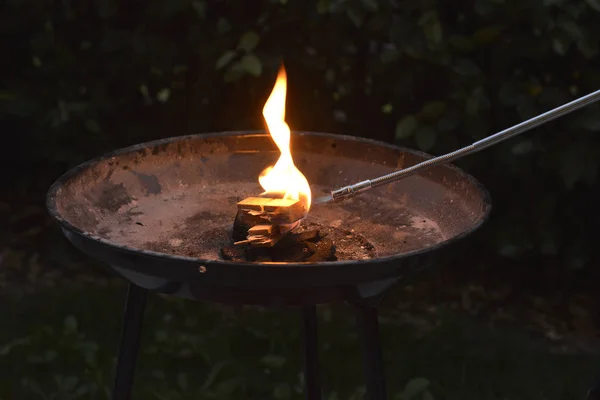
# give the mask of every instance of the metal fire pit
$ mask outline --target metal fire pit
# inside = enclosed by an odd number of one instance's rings
[[[107,264],[130,282],[113,399],[129,399],[147,289],[193,299],[233,303],[302,306],[305,335],[307,399],[320,399],[316,345],[316,304],[344,300],[356,308],[363,337],[367,389],[371,399],[385,399],[385,390],[374,299],[399,280],[408,277],[425,268],[432,253],[472,232],[484,222],[490,210],[490,200],[486,191],[475,179],[453,166],[437,166],[427,171],[338,204],[314,205],[304,223],[326,231],[335,242],[338,261],[311,263],[261,263],[225,261],[220,256],[221,247],[228,244],[238,201],[261,192],[257,177],[266,166],[274,164],[280,154],[267,132],[227,132],[173,138],[132,146],[90,161],[66,173],[50,189],[47,199],[48,208],[68,239],[83,252]],[[366,139],[321,133],[295,132],[292,136],[292,149],[296,165],[309,180],[314,198],[334,188],[410,166],[431,157],[426,154]]]

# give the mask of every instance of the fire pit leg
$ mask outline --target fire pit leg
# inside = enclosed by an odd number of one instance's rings
[[[305,306],[302,310],[304,340],[305,360],[305,374],[306,396],[306,400],[321,400],[320,378],[318,350],[317,329],[317,315],[316,306]]]
[[[129,284],[127,299],[123,320],[123,324],[120,347],[112,396],[112,400],[129,400],[132,388],[139,343],[141,328],[148,290],[133,284]]]
[[[364,372],[366,380],[367,396],[368,400],[384,400],[387,398],[380,339],[379,335],[378,316],[376,307],[366,305],[356,305],[357,321],[358,328],[362,336],[363,358]]]

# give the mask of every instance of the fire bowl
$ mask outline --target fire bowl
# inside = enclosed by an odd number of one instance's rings
[[[189,298],[228,302],[259,303],[316,304],[354,296],[372,297],[397,281],[425,268],[432,253],[472,232],[484,222],[490,210],[490,201],[487,191],[471,176],[451,165],[434,167],[421,174],[368,192],[346,201],[313,206],[303,224],[327,233],[335,243],[337,261],[317,262],[236,262],[223,259],[219,250],[230,243],[237,201],[262,192],[257,177],[264,168],[275,163],[280,154],[267,132],[253,131],[193,135],[149,142],[122,149],[87,162],[65,173],[48,191],[47,206],[69,240],[83,252],[105,263],[131,282],[144,288]],[[427,154],[366,139],[325,133],[293,132],[291,140],[292,152],[297,166],[308,179],[315,199],[329,190],[408,167],[431,157]]]

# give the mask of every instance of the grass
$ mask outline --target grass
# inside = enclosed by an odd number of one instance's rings
[[[149,297],[133,399],[153,400],[216,399],[302,399],[302,358],[299,313],[294,309],[268,310],[256,308],[233,308],[154,295]],[[553,354],[532,344],[531,340],[515,331],[486,328],[474,321],[451,315],[439,315],[435,328],[424,332],[401,322],[391,309],[384,311],[381,326],[389,392],[392,399],[529,400],[583,399],[600,360],[591,356]],[[44,291],[24,298],[0,297],[0,400],[43,399],[105,399],[109,397],[126,287],[121,284],[106,287],[66,288]],[[351,310],[344,306],[319,308],[320,342],[325,398],[329,400],[360,399],[363,392],[360,350]],[[413,397],[408,392],[414,389],[424,389]]]

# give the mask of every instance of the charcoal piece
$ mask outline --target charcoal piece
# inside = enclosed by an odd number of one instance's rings
[[[279,241],[276,245],[275,251],[285,251],[285,248],[292,247],[299,244],[299,242],[295,236],[290,234],[285,234]]]
[[[318,229],[311,229],[313,230],[309,230],[302,232],[301,232],[295,235],[298,240],[303,241],[315,241],[319,240],[320,236],[320,233]]]
[[[308,251],[309,254],[307,255],[309,256],[317,252],[318,250],[318,246],[316,243],[309,241],[304,241],[303,243],[306,247]]]
[[[243,213],[242,211],[238,211],[235,218],[233,226],[232,237],[234,241],[239,241],[247,239],[248,232],[251,226],[244,221],[242,217]]]
[[[308,253],[305,246],[301,245],[302,246],[297,246],[295,247],[287,254],[280,260],[282,261],[293,262],[298,262],[302,261],[307,258]]]
[[[317,243],[317,251],[305,260],[306,262],[310,262],[331,261],[335,260],[335,246],[332,240],[328,238],[324,238]]]
[[[309,254],[305,245],[301,242],[299,242],[289,238],[286,238],[286,240],[279,243],[272,249],[272,256],[274,261],[283,261],[294,262],[303,261]]]
[[[245,249],[239,247],[233,246],[226,246],[221,248],[221,253],[222,257],[226,260],[237,261],[245,261],[246,259],[246,254]]]
[[[253,247],[247,247],[246,250],[246,259],[249,261],[259,261],[260,259],[264,259],[268,258],[270,262],[272,259],[271,252],[269,248]]]

